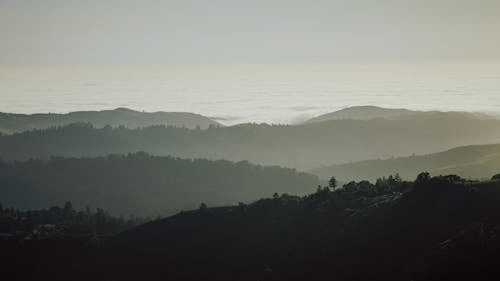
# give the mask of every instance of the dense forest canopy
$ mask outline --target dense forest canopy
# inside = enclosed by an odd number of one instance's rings
[[[30,240],[57,239],[72,236],[83,236],[88,237],[98,235],[111,235],[144,223],[151,220],[151,218],[139,218],[132,215],[126,218],[122,216],[118,217],[114,217],[108,214],[106,210],[99,208],[93,210],[88,206],[83,210],[78,210],[74,209],[72,203],[68,201],[62,207],[58,206],[53,206],[47,209],[33,210],[22,210],[4,207],[0,203],[0,236],[10,239],[19,240]]]
[[[22,243],[0,235],[7,259],[3,261],[8,271],[25,280],[135,280],[331,280],[415,280],[458,280],[487,279],[500,273],[497,263],[500,257],[500,175],[493,176],[491,180],[479,182],[466,180],[454,175],[432,177],[429,173],[420,173],[414,182],[404,181],[396,175],[378,179],[375,185],[366,181],[347,183],[338,187],[333,177],[328,186],[319,187],[316,192],[301,197],[278,193],[250,204],[214,208],[203,205],[197,210],[182,212],[174,216],[150,222],[102,240],[87,240],[71,236],[57,239],[39,239]],[[31,271],[20,271],[21,265],[34,264]]]
[[[111,153],[127,153],[137,151],[145,151],[154,155],[169,155],[185,158],[194,158],[223,159],[234,161],[247,160],[254,163],[269,165],[278,165],[308,170],[324,165],[339,164],[348,162],[407,155],[431,153],[463,145],[493,143],[500,143],[500,120],[471,118],[466,116],[442,113],[426,118],[351,120],[336,120],[300,125],[285,125],[247,124],[228,127],[213,127],[203,130],[158,126],[137,129],[117,128],[95,128],[89,124],[79,123],[57,128],[38,130],[0,137],[0,157],[7,161],[34,158],[47,158],[51,156],[88,157],[101,156]]]
[[[172,213],[177,210],[195,208],[203,202],[211,206],[241,201],[249,201],[278,192],[285,192],[293,194],[304,194],[315,188],[318,183],[317,177],[285,168],[254,165],[246,161],[235,163],[223,160],[213,161],[201,159],[182,159],[170,157],[156,157],[141,153],[124,155],[113,155],[95,158],[52,158],[48,161],[36,160],[8,163],[0,161],[0,199],[4,205],[23,209],[41,208],[61,204],[66,201],[72,201],[75,207],[82,208],[88,205],[105,209],[114,214],[130,214],[143,215]]]

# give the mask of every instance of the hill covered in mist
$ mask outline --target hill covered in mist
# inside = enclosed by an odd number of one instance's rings
[[[179,210],[197,208],[202,202],[212,206],[231,203],[240,201],[245,202],[271,195],[276,192],[295,194],[304,194],[314,189],[318,183],[317,177],[309,174],[299,173],[291,169],[276,167],[265,167],[251,164],[247,162],[239,162],[179,159],[170,157],[154,157],[140,152],[124,156],[117,155],[98,158],[80,159],[55,158],[48,161],[33,161],[9,163],[0,162],[0,203],[7,207],[13,206],[22,209],[38,209],[61,204],[70,200],[76,208],[82,209],[86,206],[103,208],[115,214],[134,215],[171,214]]]
[[[397,119],[405,119],[430,118],[430,119],[438,117],[445,118],[458,118],[462,117],[476,119],[493,119],[494,117],[485,114],[472,112],[467,112],[453,111],[449,112],[431,111],[416,111],[405,109],[399,109],[385,108],[374,106],[354,106],[318,116],[305,121],[305,123],[312,123],[336,120],[350,119],[357,120],[367,120],[379,118],[390,119],[394,120]]]
[[[464,146],[433,154],[395,158],[379,160],[370,160],[323,167],[311,170],[310,172],[323,178],[327,178],[334,174],[339,179],[345,181],[367,179],[372,181],[376,179],[381,175],[386,175],[398,173],[402,177],[406,179],[412,179],[420,171],[426,170],[434,174],[456,174],[467,178],[480,179],[489,178],[490,175],[500,172],[500,144],[486,145]]]
[[[344,119],[298,125],[243,124],[229,127],[213,127],[203,130],[157,126],[137,129],[117,128],[95,128],[88,124],[74,124],[59,128],[32,131],[0,137],[0,157],[7,161],[34,158],[48,158],[52,156],[78,157],[83,156],[93,157],[114,153],[119,154],[140,151],[144,151],[154,155],[169,155],[186,158],[224,159],[234,161],[247,160],[254,163],[269,165],[279,165],[308,170],[324,165],[338,164],[372,159],[439,152],[454,147],[475,144],[496,143],[500,142],[500,120],[488,119],[481,119],[460,115],[441,113],[425,118],[414,118],[392,119],[381,118],[365,120]]]
[[[81,111],[64,114],[56,114],[52,113],[42,114],[43,113],[29,115],[25,114],[0,113],[0,132],[10,133],[36,129],[43,129],[51,127],[63,126],[73,123],[81,122],[90,123],[96,127],[101,128],[108,125],[115,127],[122,125],[129,128],[145,127],[155,125],[161,125],[192,128],[199,126],[201,128],[206,128],[211,125],[220,126],[219,123],[204,116],[197,114],[182,112],[140,112],[125,108],[118,108],[113,110],[93,111]]]

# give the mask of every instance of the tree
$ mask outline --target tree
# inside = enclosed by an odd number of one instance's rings
[[[279,195],[276,191],[273,195],[273,199],[278,199],[279,197]]]
[[[421,172],[417,177],[415,181],[415,185],[418,186],[420,186],[428,183],[429,181],[430,183],[431,178],[430,174],[427,172]]]
[[[497,174],[493,176],[492,179],[494,181],[500,181],[500,174]]]
[[[355,181],[351,181],[347,183],[346,182],[343,187],[345,191],[352,192],[356,191],[357,189],[358,191],[358,186],[356,182]]]
[[[85,214],[88,216],[90,216],[92,213],[90,205],[86,205],[85,208]]]
[[[64,206],[64,208],[65,212],[69,212],[73,211],[73,206],[71,202],[69,201],[67,201]]]
[[[199,207],[199,210],[207,210],[208,209],[207,205],[203,202],[202,202]]]
[[[335,177],[333,175],[328,182],[328,184],[330,188],[335,189],[336,186],[337,188],[337,181]]]
[[[371,190],[373,187],[373,186],[369,181],[363,180],[364,181],[360,181],[357,185],[358,185],[358,189],[360,190],[367,191]]]
[[[377,179],[375,185],[376,191],[379,193],[383,193],[389,190],[389,186],[385,177],[382,177]]]
[[[465,182],[465,179],[464,179],[457,175],[452,175],[454,174],[445,176],[444,177],[448,182],[453,183],[461,183]]]
[[[401,178],[397,172],[393,177],[393,175],[389,175],[389,176],[387,180],[388,185],[393,186],[398,184],[402,181]]]
[[[400,177],[399,173],[396,173],[394,177],[394,181],[397,183],[398,183],[402,182],[402,178]]]

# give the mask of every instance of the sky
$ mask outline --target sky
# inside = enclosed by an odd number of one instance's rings
[[[156,64],[175,63],[256,63],[346,61],[435,60],[500,60],[500,0],[331,0],[327,1],[317,0],[209,0],[143,0],[139,1],[123,0],[0,0],[0,65]]]

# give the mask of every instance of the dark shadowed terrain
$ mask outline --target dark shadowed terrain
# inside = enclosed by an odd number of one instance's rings
[[[170,280],[425,280],[489,280],[500,273],[497,263],[500,257],[500,182],[496,180],[480,182],[470,182],[455,176],[432,177],[422,172],[415,182],[405,182],[398,179],[372,184],[366,182],[350,183],[334,191],[326,187],[304,197],[276,195],[272,198],[259,200],[254,203],[228,207],[208,208],[202,206],[199,210],[186,212],[164,219],[154,221],[107,238],[88,243],[73,239],[42,239],[20,244],[13,239],[2,241],[10,245],[18,245],[15,252],[6,252],[3,264],[14,273],[20,264],[30,264],[35,257],[40,262],[34,271],[16,273],[23,280]],[[50,247],[58,249],[64,245],[65,251],[47,251]],[[35,255],[29,255],[31,251],[37,251]]]

